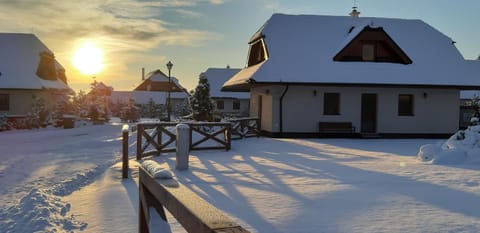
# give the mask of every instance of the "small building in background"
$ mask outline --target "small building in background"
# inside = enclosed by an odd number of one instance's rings
[[[249,92],[227,92],[221,91],[222,85],[234,75],[242,69],[231,68],[227,66],[227,68],[209,68],[204,72],[200,75],[207,78],[209,82],[210,86],[210,96],[215,102],[216,112],[224,116],[229,117],[244,117],[249,116],[249,112],[250,96]]]
[[[159,70],[155,70],[142,77],[141,83],[131,91],[113,91],[110,97],[110,102],[114,105],[122,104],[126,105],[132,100],[136,105],[143,106],[143,116],[152,117],[157,117],[162,118],[166,113],[166,107],[168,99],[168,92],[170,91],[171,110],[173,114],[180,115],[187,106],[188,108],[188,99],[189,95],[187,90],[182,86],[180,84],[177,78],[171,77],[169,83],[168,76]]]

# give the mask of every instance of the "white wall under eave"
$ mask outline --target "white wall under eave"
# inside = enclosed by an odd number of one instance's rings
[[[46,109],[51,111],[55,106],[57,100],[55,95],[51,92],[42,90],[10,90],[0,90],[0,94],[8,94],[10,103],[9,104],[9,111],[6,112],[7,115],[25,115],[32,112],[32,107],[34,103],[35,97],[43,98]]]
[[[459,122],[460,100],[458,90],[444,89],[397,89],[391,92],[385,91],[379,99],[378,108],[384,111],[378,111],[378,128],[380,133],[433,133],[453,133],[457,131],[459,127]],[[414,116],[398,116],[397,111],[398,94],[414,94]]]
[[[280,118],[278,113],[280,109],[279,99],[285,87],[283,86],[273,86],[269,87],[256,88],[251,90],[250,107],[250,116],[255,117],[259,117],[261,114],[261,129],[270,132],[280,132]],[[262,99],[262,111],[260,115],[258,112],[258,101],[260,95]]]
[[[377,94],[377,133],[394,134],[434,134],[453,133],[458,130],[459,104],[459,91],[448,89],[395,88],[335,87],[302,86],[290,86],[284,98],[283,105],[283,133],[318,133],[318,122],[322,121],[331,122],[351,122],[359,133],[361,128],[361,97],[363,93]],[[259,94],[263,95],[262,129],[271,132],[280,132],[280,119],[279,115],[280,97],[285,87],[280,85],[279,87],[259,88],[252,90],[252,114],[257,107],[255,102]],[[323,115],[323,98],[325,92],[335,92],[340,93],[340,115]],[[414,95],[414,116],[398,116],[398,94],[409,94]]]

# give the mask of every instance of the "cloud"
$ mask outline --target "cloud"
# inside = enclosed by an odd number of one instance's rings
[[[24,0],[23,0],[3,2],[0,11],[0,27],[2,31],[27,32],[33,32],[43,38],[47,37],[70,41],[74,39],[92,37],[108,37],[112,40],[124,41],[115,45],[124,44],[126,49],[131,49],[130,44],[136,44],[135,48],[144,49],[156,47],[164,43],[170,45],[184,45],[193,46],[214,37],[211,32],[185,28],[171,28],[180,26],[161,20],[163,11],[168,8],[174,8],[190,16],[202,17],[193,11],[183,10],[178,7],[189,7],[199,4],[195,1],[183,1],[179,0],[163,1],[108,0],[104,1],[89,0],[85,1]],[[15,21],[11,17],[11,12],[15,12]]]
[[[18,0],[14,1],[0,0],[0,29],[4,32],[19,32],[34,33],[51,49],[62,64],[66,68],[70,83],[85,83],[90,81],[80,76],[70,63],[74,48],[78,46],[82,41],[93,40],[102,47],[107,55],[109,71],[108,75],[114,77],[127,76],[132,62],[140,62],[139,58],[145,59],[140,63],[147,63],[154,58],[150,56],[142,56],[163,46],[187,46],[194,47],[203,45],[208,41],[215,40],[220,36],[208,31],[185,27],[175,21],[169,22],[168,13],[173,11],[188,18],[198,18],[204,16],[196,10],[199,4],[219,4],[225,1],[201,0],[161,0],[157,1],[143,0],[86,0],[68,1],[46,0]],[[156,55],[155,59],[162,59],[163,55]]]
[[[224,4],[225,2],[225,0],[209,0],[210,3],[215,4]]]

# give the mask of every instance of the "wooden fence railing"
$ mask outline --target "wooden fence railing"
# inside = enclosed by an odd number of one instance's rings
[[[235,119],[232,119],[228,121],[232,123],[232,140],[245,138],[246,137],[256,137],[260,136],[259,123],[259,119],[257,118],[239,118]]]
[[[141,166],[139,169],[139,224],[138,233],[148,233],[152,230],[149,226],[150,214],[150,207],[154,207],[164,221],[167,221],[166,215],[164,209],[165,207],[185,229],[189,233],[193,232],[198,233],[223,233],[227,232],[234,233],[247,233],[249,232],[227,216],[220,210],[213,206],[189,189],[174,179],[155,179],[146,171]]]
[[[129,126],[127,125],[123,125],[122,130],[122,178],[128,178],[129,163],[128,161],[129,151],[128,147],[129,137]]]
[[[137,124],[137,145],[136,156],[137,160],[148,156],[175,151],[176,145],[176,136],[175,127],[178,123],[170,122],[164,122],[162,123],[141,123]],[[229,123],[206,122],[198,123],[192,123],[182,123],[190,126],[190,150],[221,149],[230,150],[231,146],[231,124]]]

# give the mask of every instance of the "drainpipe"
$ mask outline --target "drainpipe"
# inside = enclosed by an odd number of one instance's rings
[[[289,88],[289,86],[290,85],[286,84],[285,88],[280,98],[280,110],[279,108],[280,114],[280,120],[279,118],[280,124],[279,122],[280,126],[280,135],[283,136],[283,99]]]

